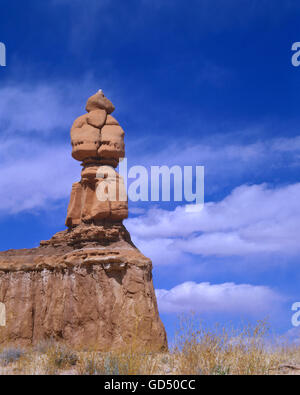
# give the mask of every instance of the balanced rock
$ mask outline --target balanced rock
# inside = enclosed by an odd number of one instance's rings
[[[78,118],[71,128],[72,156],[82,162],[83,169],[80,182],[73,184],[66,222],[68,229],[55,234],[50,240],[41,242],[38,248],[0,252],[0,303],[5,312],[5,325],[0,326],[0,344],[11,344],[28,346],[50,338],[61,341],[75,348],[92,349],[105,351],[125,348],[132,344],[138,349],[160,351],[167,349],[167,341],[164,327],[159,317],[156,299],[152,281],[152,263],[133,244],[129,234],[122,222],[128,215],[127,199],[122,179],[115,170],[120,160],[124,155],[124,133],[116,120],[110,115],[114,108],[111,102],[100,91],[88,100],[86,107],[88,113]]]

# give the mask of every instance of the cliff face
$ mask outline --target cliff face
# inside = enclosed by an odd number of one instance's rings
[[[152,282],[152,265],[150,260],[142,255],[131,243],[129,235],[123,225],[114,224],[109,226],[83,225],[72,230],[57,233],[51,240],[42,242],[40,247],[27,250],[12,250],[0,253],[0,302],[4,303],[6,312],[6,326],[0,327],[0,344],[9,343],[25,346],[37,343],[42,340],[52,338],[78,348],[91,348],[104,351],[125,348],[131,344],[141,349],[162,350],[167,348],[166,334],[158,314],[157,304]]]

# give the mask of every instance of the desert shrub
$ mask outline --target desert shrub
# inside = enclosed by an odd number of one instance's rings
[[[25,353],[25,351],[19,348],[15,348],[11,347],[12,348],[7,348],[1,351],[0,356],[0,362],[2,366],[6,366],[19,360]]]
[[[54,374],[57,369],[66,369],[74,366],[78,363],[78,358],[77,354],[64,345],[57,344],[48,349],[46,353],[46,361],[47,365],[46,369],[47,373]]]
[[[102,375],[106,374],[103,359],[100,354],[101,353],[93,352],[86,352],[81,355],[80,360],[78,366],[78,373],[81,375]]]
[[[107,370],[111,372],[108,374],[133,375],[149,375],[154,374],[157,368],[157,357],[156,353],[146,352],[142,352],[141,350],[137,349],[130,348],[130,349],[112,353],[106,360],[106,364]]]
[[[89,353],[82,358],[81,362],[81,366],[80,373],[84,375],[115,375],[124,374],[124,375],[128,374],[129,370],[128,366],[125,362],[120,356],[113,353],[106,353],[104,354],[95,352],[93,353]]]
[[[102,361],[98,361],[93,359],[88,359],[84,361],[84,368],[81,374],[88,375],[104,375],[105,373]]]
[[[104,357],[104,366],[105,374],[110,375],[119,375],[121,370],[122,374],[127,375],[128,373],[128,366],[116,355],[110,353]]]
[[[56,344],[55,340],[51,338],[43,340],[34,345],[33,350],[35,352],[42,354],[47,353],[48,350],[54,348]]]
[[[137,352],[132,352],[132,350],[118,351],[104,353],[94,352],[83,353],[80,358],[78,369],[79,374],[84,375],[129,375],[150,374],[154,374],[156,365],[156,361],[151,354],[144,353],[136,351]]]

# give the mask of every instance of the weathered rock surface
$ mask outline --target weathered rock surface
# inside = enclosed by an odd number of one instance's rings
[[[90,225],[77,227],[73,230],[60,232],[50,240],[41,242],[41,247],[25,250],[12,250],[0,253],[0,301],[6,305],[6,327],[0,327],[0,344],[9,343],[26,346],[51,338],[62,341],[76,348],[91,348],[105,351],[126,348],[130,343],[140,349],[163,350],[167,348],[166,334],[158,314],[157,304],[152,282],[152,265],[150,260],[142,255],[132,244],[128,233],[122,224]]]
[[[123,179],[115,170],[119,162],[125,156],[124,131],[110,114],[114,111],[114,105],[104,96],[103,91],[99,91],[88,99],[86,107],[88,113],[76,119],[71,129],[72,156],[82,162],[81,181],[73,184],[66,222],[68,229],[58,233],[49,240],[41,242],[39,248],[0,252],[0,301],[6,316],[0,320],[6,324],[0,327],[0,344],[31,345],[50,338],[63,341],[73,347],[109,350],[126,348],[130,344],[137,348],[160,351],[167,348],[166,333],[159,317],[152,279],[152,262],[141,254],[131,241],[130,236],[121,221],[128,216],[127,197]]]
[[[72,188],[70,202],[67,215],[66,224],[69,228],[76,226],[82,223],[88,223],[103,219],[119,222],[128,217],[128,206],[126,193],[119,193],[125,188],[122,177],[114,170],[125,156],[124,131],[116,120],[110,114],[114,109],[112,103],[106,98],[101,90],[89,98],[86,106],[87,114],[82,115],[75,120],[71,129],[72,156],[75,159],[82,162],[83,169],[81,173],[81,178],[80,182],[74,183]],[[102,176],[99,178],[99,169]]]
[[[113,105],[104,95],[101,90],[88,99],[86,107],[87,113],[78,117],[74,122],[71,131],[72,153],[73,158],[84,163],[91,158],[100,165],[109,165],[117,168],[120,158],[124,158],[125,153],[124,136],[124,132],[119,123],[109,114],[115,110]]]

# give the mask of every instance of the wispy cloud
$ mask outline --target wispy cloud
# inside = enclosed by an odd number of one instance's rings
[[[121,13],[129,22],[127,27],[140,27],[142,23],[146,24],[150,20],[161,18],[164,21],[168,16],[168,23],[178,23],[180,17],[193,22],[197,21],[197,24],[190,23],[189,28],[191,31],[196,28],[206,32],[223,31],[236,26],[246,28],[254,20],[267,20],[272,22],[284,17],[297,8],[298,4],[296,2],[290,1],[283,4],[271,3],[267,0],[245,0],[242,2],[238,0],[228,0],[224,1],[220,0],[190,0],[188,8],[184,1],[178,1],[175,8],[173,0],[154,1],[156,0],[132,0],[125,3],[122,1],[116,1],[113,5],[107,0],[89,0],[89,2],[82,0],[53,0],[49,3],[54,6],[63,5],[70,5],[76,22],[80,24],[80,16],[83,15],[82,20],[86,22],[85,27],[91,21],[95,32],[96,27],[94,24],[95,12],[108,9],[110,13],[114,10],[117,14]],[[101,12],[98,17],[103,17]],[[84,17],[88,14],[88,20]]]
[[[264,286],[258,286],[247,284],[224,283],[222,284],[211,284],[207,282],[200,283],[190,282],[186,282],[176,286],[169,290],[161,289],[156,290],[159,308],[161,313],[188,313],[192,312],[199,313],[229,313],[250,314],[256,317],[274,310],[275,306],[282,303],[283,297],[268,287]]]
[[[70,148],[65,145],[52,144],[34,141],[28,147],[28,140],[18,139],[14,139],[5,143],[5,146],[0,146],[0,154],[1,158],[7,156],[7,152],[16,152],[15,156],[7,158],[7,161],[2,164],[0,172],[0,197],[1,203],[0,212],[0,216],[14,214],[24,211],[42,209],[51,209],[56,206],[61,199],[67,199],[71,190],[72,183],[79,179],[80,173],[80,168],[70,156]],[[17,152],[21,153],[19,156]]]
[[[241,186],[233,190],[223,201],[206,203],[203,210],[197,213],[187,213],[183,207],[178,207],[173,211],[158,209],[150,209],[146,215],[127,220],[126,225],[139,245],[146,246],[148,240],[160,247],[160,254],[167,254],[170,249],[174,255],[180,256],[185,253],[207,256],[247,256],[251,254],[273,253],[296,254],[300,253],[300,210],[299,206],[300,192],[300,183],[279,188],[270,188],[266,185]]]
[[[68,198],[72,183],[80,177],[80,167],[70,156],[71,151],[69,131],[73,120],[84,112],[80,90],[88,91],[93,85],[89,79],[83,79],[82,83],[77,85],[66,82],[61,84],[57,82],[53,84],[38,83],[34,84],[24,83],[19,85],[10,83],[0,88],[0,113],[1,135],[0,156],[1,160],[0,177],[0,195],[1,203],[0,212],[1,216],[36,209],[51,209],[62,199]]]
[[[218,177],[218,181],[223,188],[223,183],[230,179],[235,181],[242,178],[247,178],[251,182],[254,176],[268,176],[281,169],[300,167],[300,136],[296,136],[291,138],[271,138],[263,140],[259,140],[252,143],[240,143],[234,134],[228,133],[224,139],[224,135],[214,134],[208,137],[198,137],[185,139],[181,137],[177,138],[175,142],[169,141],[168,147],[159,149],[154,152],[144,152],[137,148],[142,146],[149,147],[149,143],[147,139],[141,141],[133,142],[132,147],[129,147],[129,159],[133,156],[133,161],[147,166],[156,165],[178,165],[182,166],[187,165],[205,165],[206,182],[215,181],[215,177]],[[151,144],[158,148],[162,145],[160,141],[153,139]],[[239,135],[246,135],[250,132],[246,130]],[[267,132],[262,128],[261,133]]]
[[[57,200],[68,197],[72,181],[78,179],[80,170],[78,163],[71,159],[69,129],[75,118],[84,113],[84,100],[95,91],[97,85],[93,77],[87,75],[79,82],[67,81],[57,81],[53,83],[38,82],[8,83],[0,88],[0,119],[2,139],[0,148],[1,166],[0,180],[2,204],[1,211],[6,214],[37,208],[51,208],[51,201],[54,206]],[[179,138],[164,148],[168,139],[163,142],[136,139],[137,134],[148,135],[148,130],[146,125],[144,132],[132,130],[126,131],[126,146],[130,164],[135,163],[147,166],[154,165],[204,165],[206,177],[205,184],[206,189],[221,189],[228,185],[236,185],[247,182],[252,182],[253,174],[271,174],[281,168],[298,167],[300,163],[300,137],[264,140],[249,144],[236,143],[230,137],[227,142],[217,136],[208,138],[195,138],[187,143],[184,138]],[[221,245],[235,245],[237,250],[252,251],[258,248],[257,243],[244,245],[244,239],[240,240],[241,234],[232,232],[217,236],[224,237]],[[220,229],[193,240],[194,235],[189,234],[190,240],[185,248],[195,252],[195,244],[200,245],[205,242],[207,254],[210,254],[210,246]],[[174,221],[173,216],[177,216],[180,223],[179,230],[188,218],[182,216],[179,209],[173,214],[168,214],[168,221]],[[174,240],[165,235],[164,245],[173,243],[174,249],[181,257],[182,251],[179,241],[175,247]],[[216,224],[225,215],[229,224],[231,220],[225,210],[224,215],[220,210],[213,220]],[[247,199],[246,188],[237,190],[234,196],[240,193],[242,198]],[[213,209],[208,205],[202,215],[208,210],[212,213],[220,203]],[[136,234],[143,245],[144,236]],[[58,166],[60,170],[60,178],[56,179]],[[261,212],[254,205],[253,212]],[[147,225],[146,235],[152,227]],[[164,223],[160,223],[160,230],[164,227]],[[204,245],[200,250],[205,253]],[[158,235],[156,228],[154,238]],[[162,218],[166,217],[162,210]],[[202,229],[196,227],[196,232]]]
[[[69,81],[40,82],[26,81],[18,84],[10,81],[0,88],[0,117],[1,133],[0,156],[1,165],[0,172],[0,197],[1,201],[0,212],[1,216],[19,213],[24,211],[41,209],[52,210],[63,199],[68,200],[72,184],[80,178],[80,164],[71,158],[70,128],[75,118],[85,113],[85,100],[99,88],[93,77],[87,74],[80,82]]]
[[[0,88],[0,122],[2,139],[12,138],[18,135],[30,134],[36,133],[38,138],[43,138],[52,133],[52,137],[58,137],[57,132],[68,132],[73,121],[79,115],[84,112],[84,103],[82,100],[88,97],[97,90],[96,84],[91,77],[86,77],[78,83],[71,81],[63,81],[51,83],[39,82],[37,83],[25,82],[21,84],[12,83],[8,83]]]
[[[48,5],[52,7],[64,6],[71,23],[70,24],[69,38],[72,51],[79,52],[83,45],[89,45],[94,44],[94,39],[100,32],[102,29],[102,45],[107,37],[109,28],[115,26],[115,20],[112,18],[111,9],[109,11],[109,7],[112,3],[108,0],[103,0],[99,1],[95,0],[89,0],[88,2],[80,0],[51,0]]]

